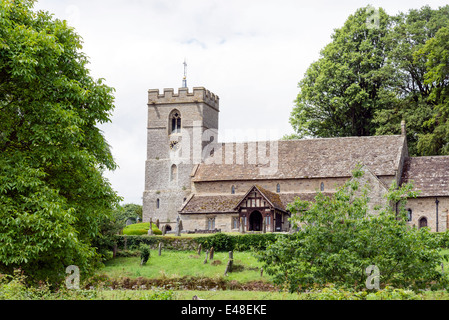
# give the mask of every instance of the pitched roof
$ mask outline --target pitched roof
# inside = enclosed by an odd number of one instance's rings
[[[432,156],[428,157],[412,157],[405,161],[402,177],[402,183],[413,182],[414,190],[421,190],[419,197],[440,196],[449,196],[449,180],[448,176],[449,170],[449,156]]]
[[[271,206],[275,208],[280,210],[285,211],[285,207],[282,202],[278,193],[274,193],[264,188],[257,185],[255,185],[250,188],[249,189],[245,195],[244,195],[236,206],[236,209],[247,197],[249,193],[255,189],[269,202]]]
[[[349,177],[357,164],[362,163],[378,176],[389,175],[395,175],[400,165],[400,161],[405,142],[405,136],[392,135],[386,136],[352,137],[270,141],[257,142],[259,152],[255,151],[256,142],[250,143],[218,143],[213,157],[222,155],[222,158],[215,159],[217,163],[203,163],[199,165],[192,180],[196,181],[242,180],[273,179],[308,178],[335,177]],[[263,159],[259,158],[259,163],[255,163],[254,156],[266,153],[265,165]],[[270,164],[275,169],[275,173],[266,173],[261,170],[270,168]],[[237,160],[237,154],[244,155]],[[269,158],[272,150],[273,158]]]
[[[243,195],[200,195],[194,194],[181,209],[180,213],[210,213],[221,212],[223,213],[236,212],[235,208],[241,199]]]
[[[181,214],[202,213],[238,213],[237,206],[246,198],[247,194],[243,195],[201,195],[193,194],[180,211]],[[258,189],[276,209],[286,211],[287,204],[293,202],[298,197],[302,200],[309,201],[313,201],[317,193],[281,193],[279,194],[271,192],[261,187],[257,186]],[[335,193],[322,192],[326,196],[331,196]],[[253,190],[253,186],[249,191]]]

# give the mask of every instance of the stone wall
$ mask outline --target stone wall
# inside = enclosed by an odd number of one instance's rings
[[[363,189],[366,186],[369,190],[368,195],[369,201],[367,205],[368,207],[368,212],[371,214],[377,214],[378,210],[386,207],[389,203],[385,196],[388,192],[388,190],[384,183],[375,175],[371,171],[365,167],[363,167],[362,170],[364,172],[363,176],[359,180],[360,184],[359,189],[355,194],[355,196],[360,196]]]
[[[436,231],[436,208],[435,197],[420,197],[409,199],[407,202],[406,208],[412,210],[412,220],[408,224],[411,226],[419,227],[419,222],[421,218],[427,218],[427,226],[430,227],[431,231]],[[438,207],[438,231],[443,232],[448,229],[449,201],[449,197],[438,197],[439,202]]]
[[[280,185],[281,193],[306,193],[310,192],[312,193],[320,190],[321,183],[324,182],[324,192],[333,192],[347,181],[347,178],[324,178],[320,179],[284,179],[262,180],[225,181],[202,181],[194,182],[194,187],[192,188],[196,193],[204,195],[209,194],[231,194],[231,190],[232,186],[235,186],[235,194],[239,194],[244,195],[252,186],[257,185],[269,191],[276,193],[276,189],[278,182]]]
[[[223,213],[210,213],[206,214],[182,214],[181,218],[184,230],[189,231],[193,231],[196,229],[208,229],[208,219],[215,218],[215,229],[221,229],[222,232],[237,232],[238,228],[233,230],[232,226],[233,218],[237,218],[239,217],[238,213],[231,213],[227,214]]]
[[[189,92],[187,88],[179,88],[178,93],[171,89],[166,89],[161,93],[157,90],[148,90],[148,112],[147,157],[145,165],[145,188],[143,194],[143,221],[148,222],[150,218],[157,219],[161,221],[176,221],[179,209],[191,193],[191,173],[195,163],[201,163],[201,151],[206,142],[202,141],[202,133],[209,129],[216,130],[218,127],[219,97],[204,88],[193,88],[193,92]],[[181,133],[172,133],[170,116],[175,109],[181,116]],[[171,149],[169,144],[173,141],[178,141],[177,150]],[[172,165],[176,166],[175,175],[172,169]]]

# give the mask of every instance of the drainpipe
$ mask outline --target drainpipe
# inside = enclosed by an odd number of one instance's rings
[[[436,207],[436,232],[438,232],[439,231],[438,226],[438,207],[439,201],[437,197],[435,201]]]

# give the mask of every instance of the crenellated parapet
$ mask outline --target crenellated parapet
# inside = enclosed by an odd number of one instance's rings
[[[161,104],[191,103],[205,103],[215,109],[219,110],[219,97],[203,87],[194,87],[193,92],[189,92],[188,88],[179,88],[177,93],[175,93],[173,88],[165,88],[161,94],[159,89],[152,89],[148,90],[148,105]]]

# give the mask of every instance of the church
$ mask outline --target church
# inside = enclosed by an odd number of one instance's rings
[[[298,197],[312,202],[318,191],[330,196],[349,179],[357,164],[361,164],[364,172],[363,180],[370,186],[368,209],[374,211],[375,206],[388,204],[384,196],[394,181],[398,185],[413,181],[414,189],[420,191],[419,196],[407,201],[408,224],[418,228],[427,227],[436,232],[447,231],[449,222],[449,156],[410,157],[408,153],[405,122],[401,126],[401,135],[261,141],[219,143],[218,139],[219,97],[203,87],[194,87],[190,93],[188,87],[181,87],[176,93],[174,89],[148,90],[147,157],[145,165],[145,189],[143,193],[143,222],[157,221],[168,230],[174,230],[177,221],[181,221],[184,232],[212,232],[218,230],[225,232],[249,231],[284,232],[290,231],[288,204]]]

